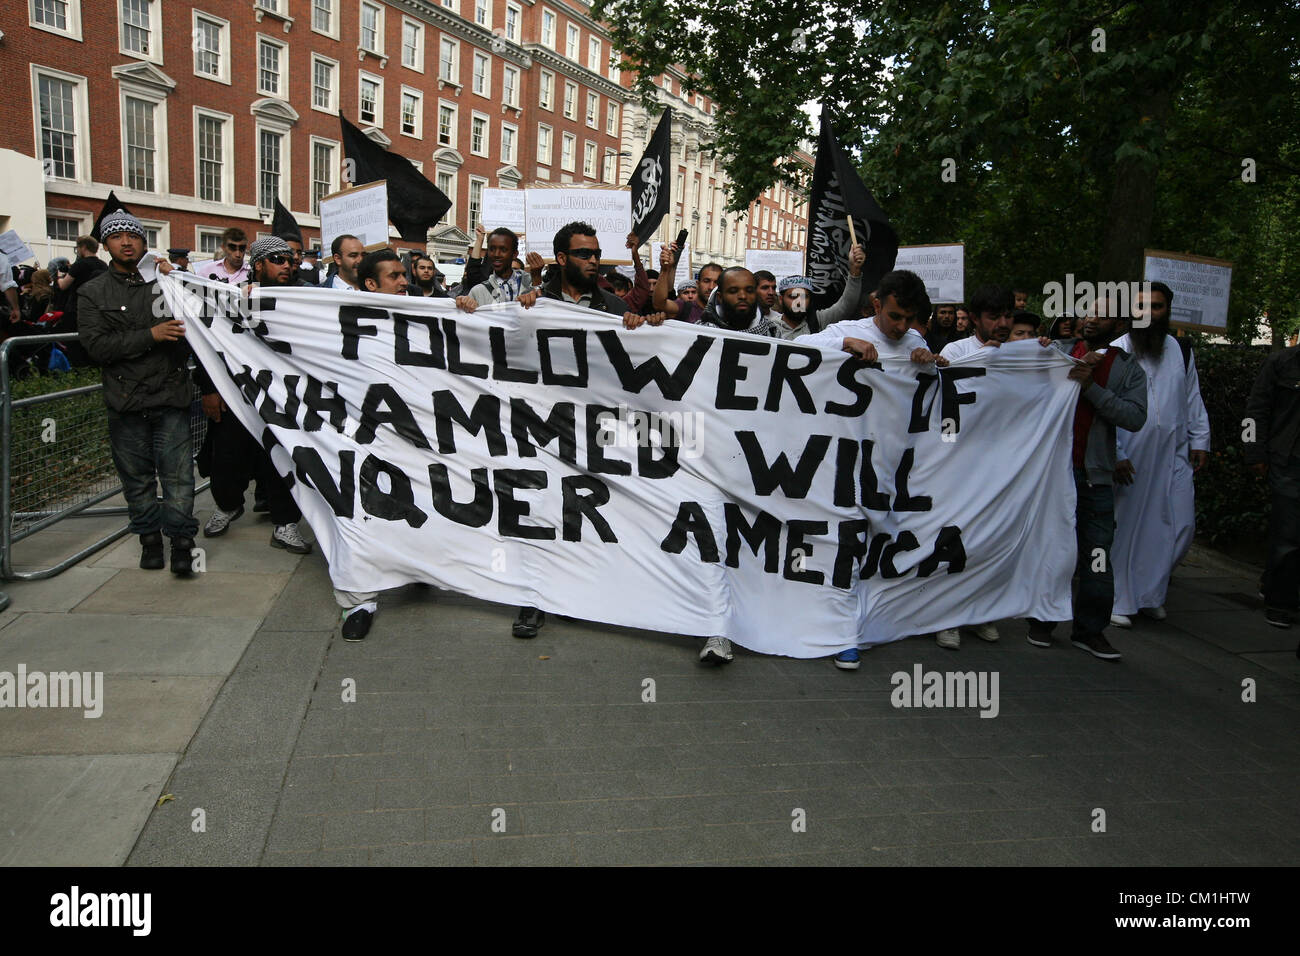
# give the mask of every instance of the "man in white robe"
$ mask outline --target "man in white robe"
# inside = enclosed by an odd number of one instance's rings
[[[1119,432],[1116,477],[1116,530],[1112,556],[1116,584],[1111,624],[1121,627],[1131,626],[1131,615],[1139,611],[1159,621],[1166,617],[1164,606],[1170,574],[1190,548],[1195,528],[1193,475],[1206,464],[1210,443],[1209,420],[1200,392],[1194,357],[1188,349],[1186,357],[1177,339],[1168,333],[1173,292],[1164,283],[1154,282],[1149,298],[1139,293],[1136,315],[1149,318],[1149,327],[1135,327],[1112,343],[1134,355],[1146,375],[1148,394],[1146,423],[1137,433]]]

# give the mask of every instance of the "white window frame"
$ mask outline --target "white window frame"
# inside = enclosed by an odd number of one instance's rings
[[[170,221],[140,218],[139,221],[146,231],[146,243],[148,248],[157,252],[167,249],[171,245],[170,234]],[[147,232],[150,228],[157,232],[157,243],[148,243]]]
[[[439,45],[438,76],[439,82],[460,88],[460,43],[457,39],[444,35],[440,36]],[[450,44],[452,49],[452,63],[451,76],[446,75],[443,58],[443,49],[445,44]]]
[[[469,19],[476,24],[488,30],[492,30],[493,14],[493,0],[474,0],[474,6],[472,15]],[[479,20],[480,7],[485,14],[485,19]]]
[[[126,47],[125,40],[126,23],[123,17],[123,0],[115,0],[118,39],[117,37],[119,53],[136,59],[163,65],[163,47],[161,29],[161,0],[146,0],[149,19],[149,42],[150,52],[146,54],[130,50]]]
[[[519,4],[511,2],[507,2],[504,28],[506,39],[515,43],[519,43],[519,32],[522,19],[522,8]],[[514,13],[513,22],[513,30],[511,26],[512,19],[510,14]]]
[[[434,140],[439,147],[457,148],[459,115],[457,103],[439,99],[438,103],[437,124]],[[451,120],[451,131],[450,142],[444,143],[441,139],[441,118],[443,109],[450,109],[452,115]]]
[[[255,62],[256,89],[259,96],[268,96],[288,102],[289,98],[289,48],[286,42],[258,33],[256,37]],[[278,48],[280,53],[278,74],[279,82],[279,87],[278,91],[273,92],[261,86],[262,75],[261,60],[261,55],[263,44]]]
[[[541,14],[540,43],[552,50],[556,50],[556,40],[558,24],[558,14],[543,6]]]
[[[568,172],[574,172],[576,159],[577,138],[575,134],[568,132],[562,132],[560,168]],[[567,165],[565,160],[566,153],[567,151],[568,159]],[[565,147],[566,145],[571,147],[566,151]]]
[[[501,162],[506,165],[517,165],[519,153],[519,128],[513,124],[502,122],[501,126],[500,149]],[[506,145],[507,132],[512,133],[512,146],[509,154],[507,154]]]
[[[473,233],[477,224],[473,220],[472,198],[474,186],[479,185],[483,191],[489,187],[490,183],[486,178],[470,174],[466,203],[468,232]],[[480,223],[483,211],[483,194],[480,190],[479,213]]]
[[[261,207],[260,181],[261,169],[260,157],[261,137],[263,132],[275,133],[281,137],[281,162],[278,195],[280,202],[288,209],[290,202],[290,187],[292,170],[290,127],[286,124],[277,123],[258,118],[255,124],[254,145],[254,203],[260,211],[271,212],[273,207]]]
[[[314,191],[316,182],[314,172],[315,153],[317,145],[328,146],[333,150],[331,155],[332,159],[328,169],[329,181],[325,195],[329,195],[341,189],[340,177],[341,173],[341,165],[338,158],[342,155],[340,142],[311,134],[309,138],[308,199],[308,209],[311,214],[318,216],[320,212],[311,210],[315,200]]]
[[[123,184],[126,188],[155,195],[168,194],[168,174],[169,170],[166,95],[135,84],[119,81],[119,101],[120,153]],[[154,104],[154,188],[150,190],[140,190],[127,185],[128,154],[126,112],[126,101],[128,97]]]
[[[382,129],[384,113],[384,82],[383,77],[364,71],[359,70],[357,76],[357,115],[359,123]],[[361,97],[363,80],[369,80],[377,84],[377,92],[375,106],[375,117],[373,121],[365,120],[361,115]]]
[[[452,200],[452,204],[438,224],[450,225],[454,223],[453,216],[457,206],[456,200],[457,190],[457,170],[444,166],[438,166],[435,170],[434,183],[448,198]],[[449,177],[449,188],[444,190],[439,179],[444,176]]]
[[[225,228],[199,225],[195,227],[195,240],[194,251],[198,256],[207,255],[220,259],[220,240]],[[210,251],[202,249],[205,236],[214,240],[214,250]]]
[[[471,79],[471,87],[474,94],[484,97],[490,98],[492,94],[492,55],[476,49],[473,55],[473,69]],[[484,82],[482,90],[478,89],[478,74],[477,67],[479,63],[486,61],[486,67],[483,73]]]
[[[570,22],[566,24],[566,41],[565,54],[566,58],[576,63],[581,63],[580,58],[581,51],[580,47],[581,31],[577,24]]]
[[[477,111],[471,111],[471,123],[469,135],[468,152],[472,155],[482,157],[490,157],[491,129],[491,119],[487,114]],[[484,125],[484,131],[481,143],[481,148],[477,150],[474,147],[474,123],[480,119]]]
[[[539,108],[554,112],[555,82],[555,74],[549,70],[541,69],[538,83],[539,97]]]
[[[92,214],[88,212],[46,206],[46,219],[54,219],[69,220],[76,223],[76,236],[71,240],[61,240],[49,236],[48,222],[46,226],[46,239],[55,242],[69,241],[75,243],[77,237],[88,234],[93,227]]]
[[[308,14],[311,30],[316,33],[335,39],[339,39],[340,0],[329,0],[331,8],[328,29],[321,29],[315,25],[315,10],[316,0],[308,0],[309,7]]]
[[[564,98],[562,102],[562,115],[567,119],[576,121],[578,116],[577,109],[577,98],[579,90],[577,84],[570,81],[566,80],[564,84]],[[572,89],[573,95],[571,101],[569,93]],[[572,102],[572,109],[570,109],[570,102]]]
[[[418,21],[407,17],[402,17],[402,49],[401,54],[402,66],[419,73],[424,73],[424,49],[425,43],[424,32],[424,25]],[[414,59],[414,63],[407,63],[407,56],[408,48],[406,42],[407,26],[416,27],[416,41]]]
[[[599,117],[600,97],[598,93],[590,90],[587,93],[587,99],[584,119],[585,124],[588,128],[599,129]]]
[[[551,126],[544,124],[539,124],[538,129],[537,151],[536,162],[549,167],[552,163],[553,147],[554,143],[553,130]],[[543,139],[545,139],[545,149],[543,152]],[[546,137],[542,136],[544,130]]]
[[[600,172],[597,167],[599,158],[598,149],[598,145],[594,142],[587,139],[584,143],[583,170],[583,177],[596,180]]]
[[[56,26],[42,23],[36,20],[36,0],[28,0],[29,26],[35,29],[70,38],[82,42],[81,7],[81,0],[66,0],[67,8],[67,25],[66,29],[60,29]]]
[[[362,0],[358,8],[358,48],[365,52],[373,54],[381,58],[384,58],[384,43],[385,11],[383,5],[371,2],[367,0]],[[364,46],[364,13],[367,7],[376,11],[375,32],[376,47],[372,48]]]
[[[458,5],[457,0],[440,0],[441,6],[454,12],[458,12]]]
[[[234,119],[232,115],[205,107],[193,106],[194,197],[201,202],[210,203],[216,208],[227,208],[233,204],[234,176]],[[222,167],[220,184],[221,200],[203,199],[201,195],[200,162],[200,116],[216,120],[222,124],[222,138],[221,159]]]
[[[522,87],[522,74],[518,67],[507,63],[503,67],[502,101],[504,105],[515,108],[519,108],[521,85]],[[513,87],[507,80],[513,73],[514,79]],[[508,93],[509,99],[505,98]]]
[[[88,97],[88,85],[86,77],[57,70],[48,67],[31,64],[32,111],[34,128],[35,157],[44,164],[42,138],[39,90],[39,76],[44,75],[73,84],[74,158],[77,174],[74,178],[46,177],[54,182],[72,182],[87,184],[91,182],[91,166]]]
[[[608,99],[606,105],[606,125],[605,130],[607,135],[614,136],[620,136],[621,131],[619,123],[620,115],[620,106],[614,99]]]
[[[314,52],[311,57],[310,97],[312,109],[333,115],[337,115],[339,104],[339,83],[341,75],[340,64],[335,60]],[[330,102],[328,107],[318,106],[315,100],[316,80],[316,66],[317,62],[329,65],[332,69],[330,89]]]
[[[618,156],[617,151],[606,147],[602,164],[602,181],[611,184],[616,182],[618,178]]]
[[[194,75],[202,79],[227,85],[231,84],[230,66],[231,56],[230,24],[227,20],[197,9],[192,10],[192,51],[193,55],[192,68]],[[213,75],[199,70],[197,45],[199,36],[200,20],[204,20],[211,24],[218,26],[218,75]]]
[[[423,133],[423,92],[417,88],[405,85],[401,86],[401,97],[399,101],[398,128],[400,134],[411,138],[422,139]],[[409,133],[404,130],[406,96],[414,97],[416,106],[415,119],[415,133]]]
[[[587,63],[588,69],[595,73],[601,74],[601,61],[603,53],[603,45],[599,37],[590,34],[588,41],[588,54]]]

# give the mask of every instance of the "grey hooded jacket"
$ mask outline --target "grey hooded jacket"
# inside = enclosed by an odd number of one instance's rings
[[[1117,460],[1115,428],[1119,427],[1131,432],[1140,430],[1147,418],[1147,391],[1146,376],[1138,362],[1128,353],[1121,349],[1110,369],[1106,386],[1094,382],[1084,389],[1078,401],[1093,404],[1094,415],[1087,442],[1084,459],[1088,480],[1093,485],[1112,485]],[[1079,339],[1060,339],[1052,344],[1069,356]]]

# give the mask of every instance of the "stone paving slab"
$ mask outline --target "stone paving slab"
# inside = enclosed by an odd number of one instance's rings
[[[112,578],[76,607],[75,612],[82,614],[166,615],[184,611],[187,617],[238,617],[262,620],[289,578],[289,573],[264,573],[210,572],[181,579],[167,571],[131,570],[119,570]]]

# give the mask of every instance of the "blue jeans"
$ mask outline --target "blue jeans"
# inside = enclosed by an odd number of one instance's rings
[[[1272,492],[1272,508],[1269,525],[1268,551],[1262,589],[1267,607],[1293,611],[1297,609],[1300,586],[1300,456],[1292,458],[1281,467],[1270,464],[1268,477]]]
[[[1073,637],[1099,636],[1109,623],[1114,601],[1114,579],[1111,556],[1115,528],[1114,511],[1114,492],[1112,486],[1089,484],[1085,469],[1076,468],[1076,537],[1078,550],[1076,568],[1079,584],[1074,603]],[[1054,623],[1030,619],[1030,628],[1050,633],[1054,628]]]
[[[122,482],[129,513],[129,531],[134,534],[147,534],[160,531],[172,538],[193,538],[199,528],[193,513],[195,487],[189,409],[165,407],[133,412],[107,411],[110,438],[114,462]],[[162,484],[163,499],[160,506],[157,496],[158,481]]]

